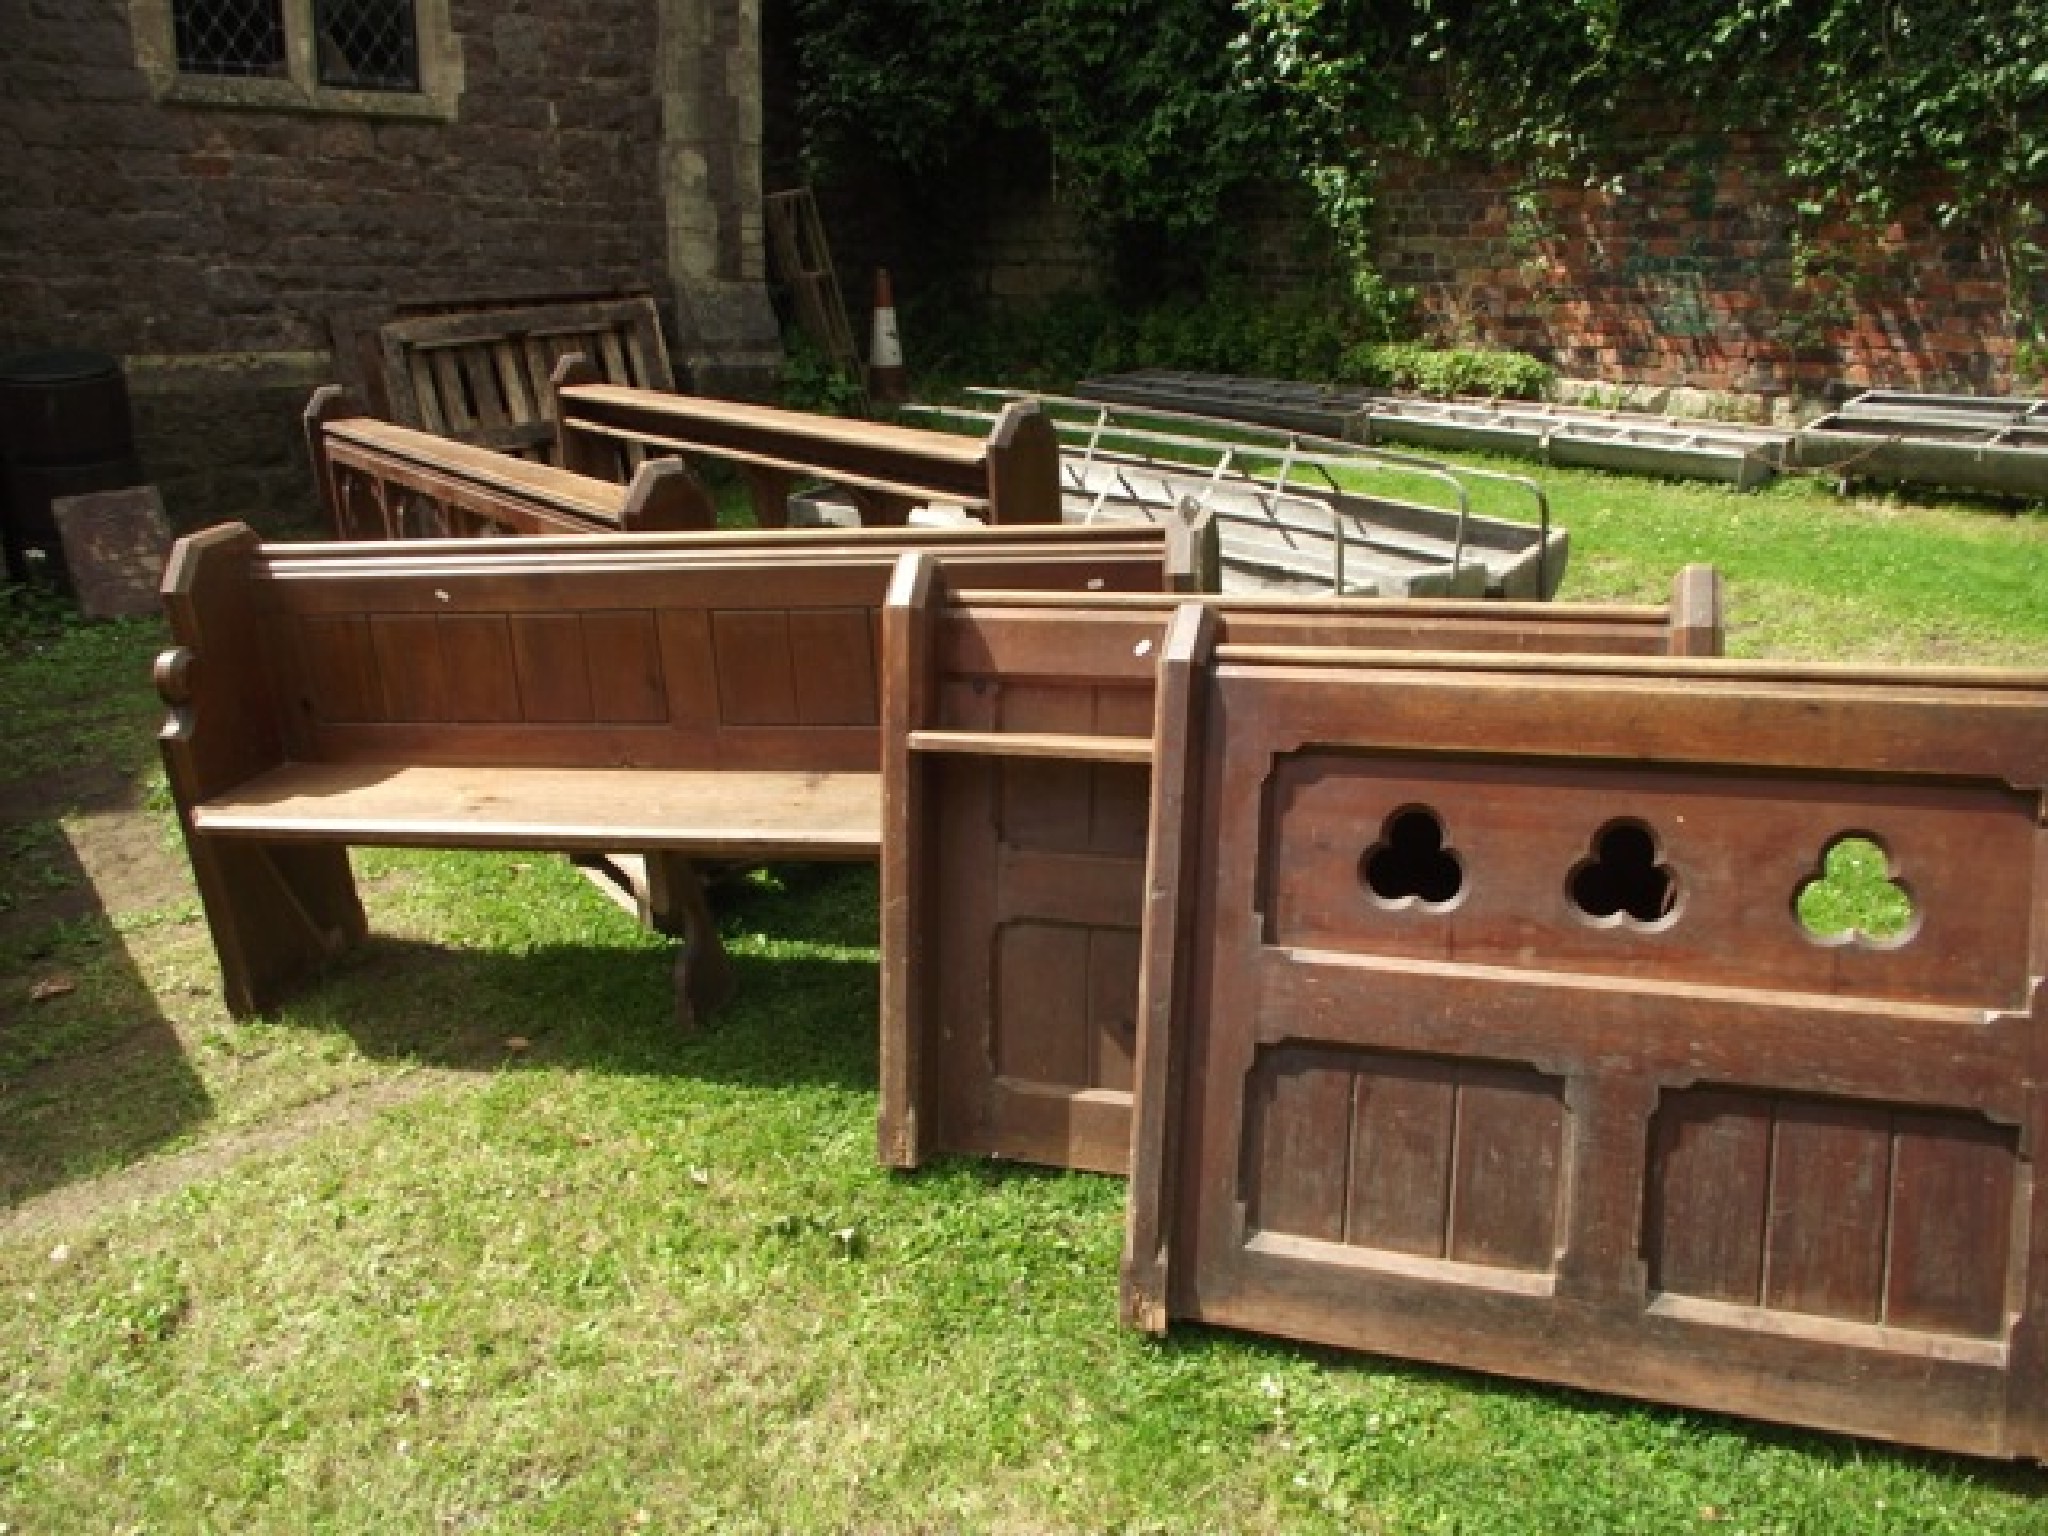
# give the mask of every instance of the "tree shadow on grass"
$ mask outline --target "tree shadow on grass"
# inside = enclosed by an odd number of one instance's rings
[[[514,951],[372,935],[291,996],[272,1021],[295,1031],[344,1035],[370,1060],[486,1073],[514,1065],[764,1086],[810,1085],[871,1094],[877,1081],[873,870],[802,867],[723,882],[715,895],[738,983],[733,1001],[693,1035],[681,1033],[674,1020],[673,945],[607,917],[596,926],[617,933],[617,941],[541,943]],[[33,897],[0,903],[0,1212],[71,1183],[135,1163],[207,1126],[217,1109],[116,924],[117,915],[193,895],[180,859],[172,858],[176,889],[102,902],[94,875],[107,879],[108,853],[94,853],[90,872],[54,820],[30,822],[0,820],[37,859]],[[157,820],[127,809],[124,836],[159,840]]]
[[[0,1211],[67,1184],[138,1160],[203,1125],[214,1110],[206,1089],[133,957],[115,918],[135,908],[120,884],[128,862],[122,849],[97,846],[86,859],[54,818],[0,817],[0,834],[10,842],[10,898],[0,922]],[[130,821],[154,838],[149,820],[102,808],[106,822]],[[136,899],[148,906],[161,892]]]

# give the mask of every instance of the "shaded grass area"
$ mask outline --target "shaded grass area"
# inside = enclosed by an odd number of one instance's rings
[[[1194,1328],[1154,1343],[1115,1325],[1123,1188],[1115,1180],[960,1162],[901,1178],[875,1165],[876,887],[865,869],[777,868],[719,893],[741,988],[713,1030],[685,1041],[670,1028],[669,954],[559,860],[538,856],[359,854],[374,938],[278,1016],[235,1023],[220,1010],[211,952],[152,780],[147,661],[161,636],[146,625],[61,630],[0,657],[0,702],[41,714],[0,763],[6,834],[55,875],[17,880],[0,929],[0,1198],[19,1208],[0,1234],[0,1523],[15,1531],[1179,1531],[1936,1533],[2041,1531],[2041,1475]],[[1566,597],[1662,598],[1679,562],[1714,558],[1730,572],[1740,647],[1760,653],[2041,664],[2048,658],[2048,529],[2040,518],[1780,489],[1755,496],[1557,471],[1544,478],[1576,543]],[[32,1002],[31,988],[57,975],[72,989]]]

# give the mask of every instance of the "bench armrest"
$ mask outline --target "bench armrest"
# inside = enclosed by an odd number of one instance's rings
[[[236,786],[284,761],[284,729],[272,700],[254,602],[250,568],[261,546],[255,532],[243,524],[226,524],[178,540],[168,560],[161,591],[174,646],[158,657],[155,683],[169,713],[159,736],[170,786],[182,812],[203,799]]]

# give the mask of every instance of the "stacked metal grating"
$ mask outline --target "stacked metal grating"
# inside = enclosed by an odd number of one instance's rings
[[[1076,392],[1088,399],[1207,415],[1368,444],[1399,444],[1533,457],[1552,463],[1670,477],[1724,481],[1746,489],[1765,483],[1786,466],[1792,433],[1767,428],[1516,401],[1476,400],[1438,401],[1280,380],[1248,379],[1163,370],[1145,370],[1082,381]]]

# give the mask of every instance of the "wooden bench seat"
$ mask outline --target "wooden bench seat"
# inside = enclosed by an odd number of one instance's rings
[[[691,1020],[722,1000],[731,977],[690,859],[872,859],[880,848],[879,609],[896,559],[907,550],[936,550],[981,578],[1130,592],[1164,586],[1167,539],[1158,529],[864,530],[815,537],[772,533],[263,546],[248,528],[229,524],[179,541],[163,586],[175,647],[158,660],[157,685],[171,713],[161,737],[167,772],[234,1013],[259,1012],[366,931],[346,852],[354,844],[645,855],[647,917],[685,941],[678,965],[678,1015]]]
[[[861,511],[863,522],[900,526],[915,507],[935,503],[956,506],[988,524],[1059,524],[1062,515],[1058,440],[1049,419],[1034,402],[1011,402],[985,440],[936,431],[602,383],[583,360],[566,357],[554,376],[561,464],[596,478],[624,479],[633,450],[731,463],[747,483],[757,522],[766,528],[786,525],[788,496],[802,483],[819,481],[841,488]]]
[[[282,766],[192,807],[193,825],[204,834],[283,840],[303,838],[361,845],[651,852],[684,845],[700,856],[725,859],[862,859],[874,857],[880,846],[880,781],[876,772],[774,772],[664,771],[310,763]]]

